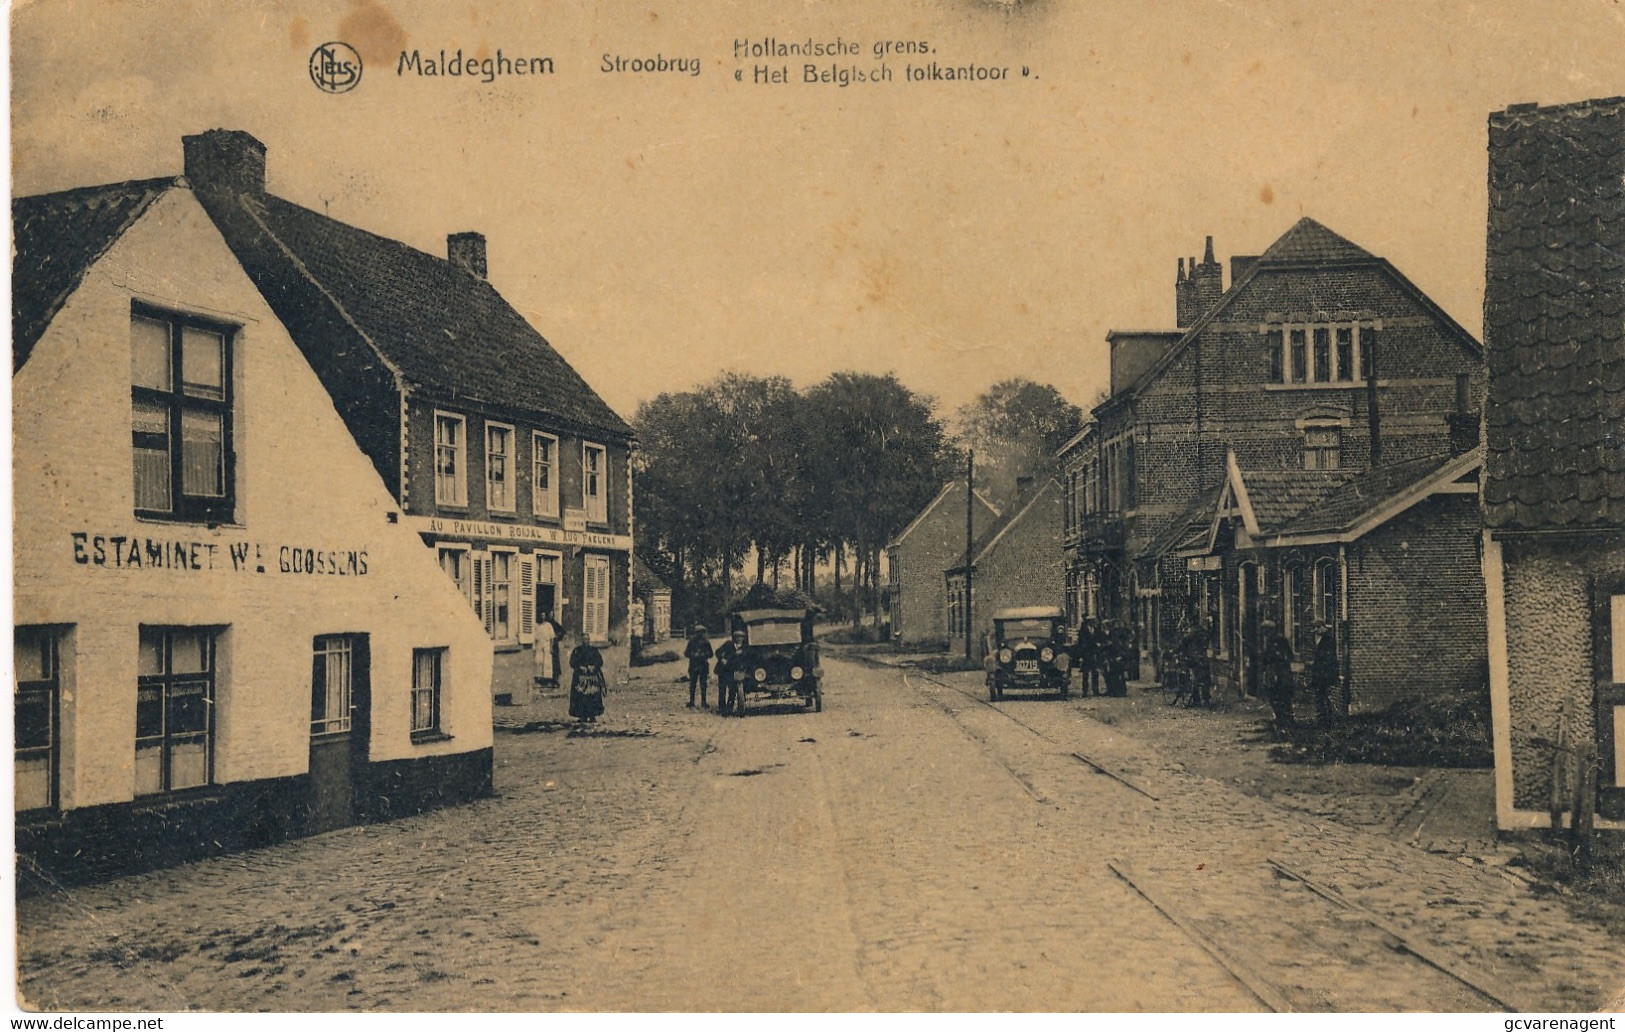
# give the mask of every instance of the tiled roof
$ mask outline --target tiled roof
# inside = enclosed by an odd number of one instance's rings
[[[1625,97],[1544,108],[1522,104],[1490,117],[1490,189],[1485,334],[1490,370],[1484,499],[1489,527],[1522,529],[1625,528],[1625,240]]]
[[[1295,517],[1266,531],[1273,535],[1294,536],[1343,533],[1357,526],[1371,513],[1400,494],[1460,457],[1440,454],[1420,457],[1377,467],[1341,481],[1299,510]],[[1246,474],[1250,488],[1253,474]]]
[[[173,177],[126,182],[13,199],[14,255],[12,279],[14,373],[23,367],[36,343],[67,298],[77,289],[89,267],[143,214],[155,199],[176,183]]]
[[[1304,217],[1273,243],[1258,260],[1265,262],[1305,262],[1316,263],[1353,260],[1375,260],[1373,255],[1310,218]]]
[[[973,544],[971,551],[973,565],[980,564],[1012,524],[1023,518],[1040,498],[1052,488],[1059,489],[1059,483],[1052,477],[1046,477],[1032,486],[1015,500],[1007,510],[995,520]],[[948,572],[960,571],[964,569],[963,559]]]
[[[638,591],[647,591],[670,590],[668,586],[653,572],[641,558],[634,553],[632,557],[632,572],[634,589]]]
[[[1261,533],[1272,534],[1291,520],[1327,498],[1334,489],[1348,482],[1354,474],[1347,471],[1315,471],[1295,469],[1241,470],[1242,479]]]
[[[199,189],[198,195],[240,262],[301,346],[376,352],[407,381],[441,395],[523,411],[546,413],[579,429],[630,438],[631,428],[490,284],[444,259],[346,224],[274,196]]]
[[[1223,489],[1221,485],[1203,493],[1195,503],[1175,517],[1173,521],[1151,540],[1136,558],[1145,559],[1159,558],[1170,550],[1180,551],[1205,545],[1207,533],[1211,525],[1219,496]]]

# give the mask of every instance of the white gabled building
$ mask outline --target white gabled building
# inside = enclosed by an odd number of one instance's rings
[[[166,177],[15,199],[13,437],[14,441],[17,844],[24,876],[67,881],[167,863],[490,794],[492,641],[354,441],[326,391],[184,180]]]

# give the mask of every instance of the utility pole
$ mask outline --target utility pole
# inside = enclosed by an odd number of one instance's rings
[[[964,655],[967,660],[973,659],[972,650],[972,572],[974,537],[974,450],[970,449],[967,456],[966,477],[967,495],[966,518],[964,597]]]

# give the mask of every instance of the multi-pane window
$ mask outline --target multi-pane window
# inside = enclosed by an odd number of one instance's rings
[[[319,636],[314,639],[311,720],[311,735],[332,734],[351,730],[354,665],[353,640],[346,636]]]
[[[967,616],[967,598],[965,582],[963,575],[951,575],[947,581],[947,619],[950,638],[962,638],[965,632]]]
[[[438,553],[439,563],[443,571],[451,578],[465,598],[472,598],[470,587],[470,570],[471,564],[469,552],[462,548],[439,548]]]
[[[15,691],[14,696],[14,800],[16,813],[57,805],[58,752],[60,746],[59,719],[60,680],[58,635],[53,629],[42,627],[15,627],[14,632]]]
[[[607,453],[604,447],[584,442],[583,447],[582,489],[586,521],[593,523],[607,523],[607,491],[606,487]]]
[[[231,421],[229,352],[230,332],[222,326],[142,309],[132,312],[131,334],[132,436],[135,511],[142,515],[212,522],[228,521],[232,514],[230,455]]]
[[[460,415],[436,412],[434,417],[435,479],[436,504],[462,506],[467,504],[466,473],[466,420]]]
[[[487,423],[486,428],[486,467],[487,507],[492,510],[511,512],[514,508],[513,467],[513,429],[503,424]]]
[[[1341,438],[1341,431],[1339,426],[1319,426],[1311,425],[1304,428],[1304,468],[1310,470],[1335,470],[1340,468]]]
[[[559,511],[557,468],[558,442],[556,438],[539,432],[532,432],[532,491],[533,513],[539,516],[557,516]]]
[[[413,662],[411,706],[411,733],[432,733],[440,730],[440,720],[443,665],[446,650],[442,648],[414,649]]]
[[[508,641],[514,638],[512,619],[512,587],[515,556],[513,552],[493,550],[490,554],[490,563],[488,587],[490,599],[487,630],[495,641]]]
[[[1368,376],[1371,358],[1375,351],[1378,331],[1373,325],[1356,323],[1340,324],[1294,325],[1264,328],[1264,338],[1268,357],[1270,382],[1285,384],[1351,384]]]
[[[1335,561],[1330,559],[1322,559],[1314,566],[1314,589],[1313,614],[1315,619],[1335,625],[1339,618],[1339,599],[1340,580],[1339,569]]]
[[[216,663],[215,634],[207,628],[141,627],[139,634],[138,682],[137,688],[135,794],[147,795],[207,785],[211,778],[212,699],[214,695]]]

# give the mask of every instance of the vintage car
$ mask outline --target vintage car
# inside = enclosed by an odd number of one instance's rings
[[[1032,606],[1003,609],[994,613],[984,665],[990,701],[1002,699],[1007,689],[1032,689],[1058,692],[1063,699],[1069,695],[1071,652],[1063,611],[1057,607]]]
[[[815,711],[822,711],[821,669],[817,644],[812,635],[813,611],[802,609],[747,609],[730,614],[730,633],[743,630],[746,638],[733,674],[735,687],[731,698],[724,698],[718,710],[744,716],[747,695],[765,695],[777,699],[798,698]]]

